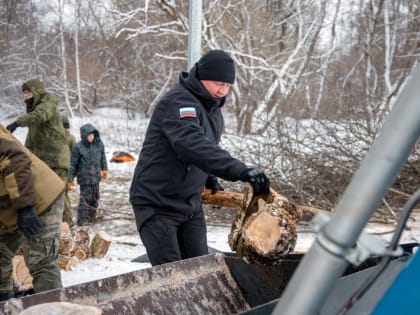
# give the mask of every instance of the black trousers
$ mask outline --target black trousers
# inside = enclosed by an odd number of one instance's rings
[[[207,231],[204,214],[202,209],[192,215],[187,217],[177,219],[161,214],[154,214],[148,220],[144,222],[140,228],[140,237],[145,247],[150,261],[153,266],[180,260],[204,255],[208,254],[207,237]]]

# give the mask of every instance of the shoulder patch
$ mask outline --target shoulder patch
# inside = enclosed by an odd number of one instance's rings
[[[194,107],[180,107],[179,110],[179,114],[181,119],[184,118],[195,118],[197,117],[196,110]]]

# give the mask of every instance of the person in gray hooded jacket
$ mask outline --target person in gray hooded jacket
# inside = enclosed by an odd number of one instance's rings
[[[80,132],[81,140],[72,147],[70,166],[68,177],[67,189],[71,190],[74,184],[74,178],[77,177],[77,182],[80,186],[80,198],[78,207],[77,220],[77,225],[86,225],[92,223],[96,216],[96,212],[100,196],[99,191],[99,183],[101,179],[106,179],[108,174],[107,162],[103,143],[100,137],[99,132],[92,124],[88,123],[80,127]]]
[[[235,79],[235,67],[232,58],[223,50],[212,50],[203,56],[188,73],[181,73],[179,83],[160,99],[151,118],[137,165],[135,169],[130,190],[130,199],[134,212],[139,233],[152,265],[156,265],[207,254],[208,252],[204,214],[201,204],[201,194],[204,187],[209,188],[214,192],[222,188],[218,182],[217,177],[232,181],[242,180],[251,184],[256,195],[269,193],[269,180],[263,171],[248,167],[219,146],[223,125],[221,109],[225,102],[228,93]]]

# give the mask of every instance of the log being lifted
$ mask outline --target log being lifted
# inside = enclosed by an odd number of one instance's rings
[[[287,198],[270,189],[270,194],[263,196],[254,196],[250,186],[245,194],[234,221],[228,238],[231,249],[236,252],[250,262],[266,265],[275,265],[280,262],[282,256],[292,251],[295,247],[297,236],[296,225],[302,216],[302,211],[295,205],[287,200]]]

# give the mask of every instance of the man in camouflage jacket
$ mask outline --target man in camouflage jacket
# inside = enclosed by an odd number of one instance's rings
[[[66,183],[68,171],[70,163],[70,152],[65,135],[65,132],[57,104],[58,102],[58,97],[51,93],[46,92],[43,83],[37,79],[33,79],[26,82],[22,85],[22,89],[27,113],[17,118],[17,120],[6,127],[12,134],[17,127],[28,127],[28,132],[25,142],[25,146],[34,154],[43,161]],[[69,223],[69,225],[73,225],[71,219]]]
[[[22,248],[25,261],[33,280],[33,288],[36,293],[62,287],[61,276],[57,263],[62,215],[64,204],[63,196],[64,188],[64,183],[48,166],[28,150],[0,124],[0,301],[13,297],[13,284],[11,276],[13,268],[12,260],[18,249]]]

